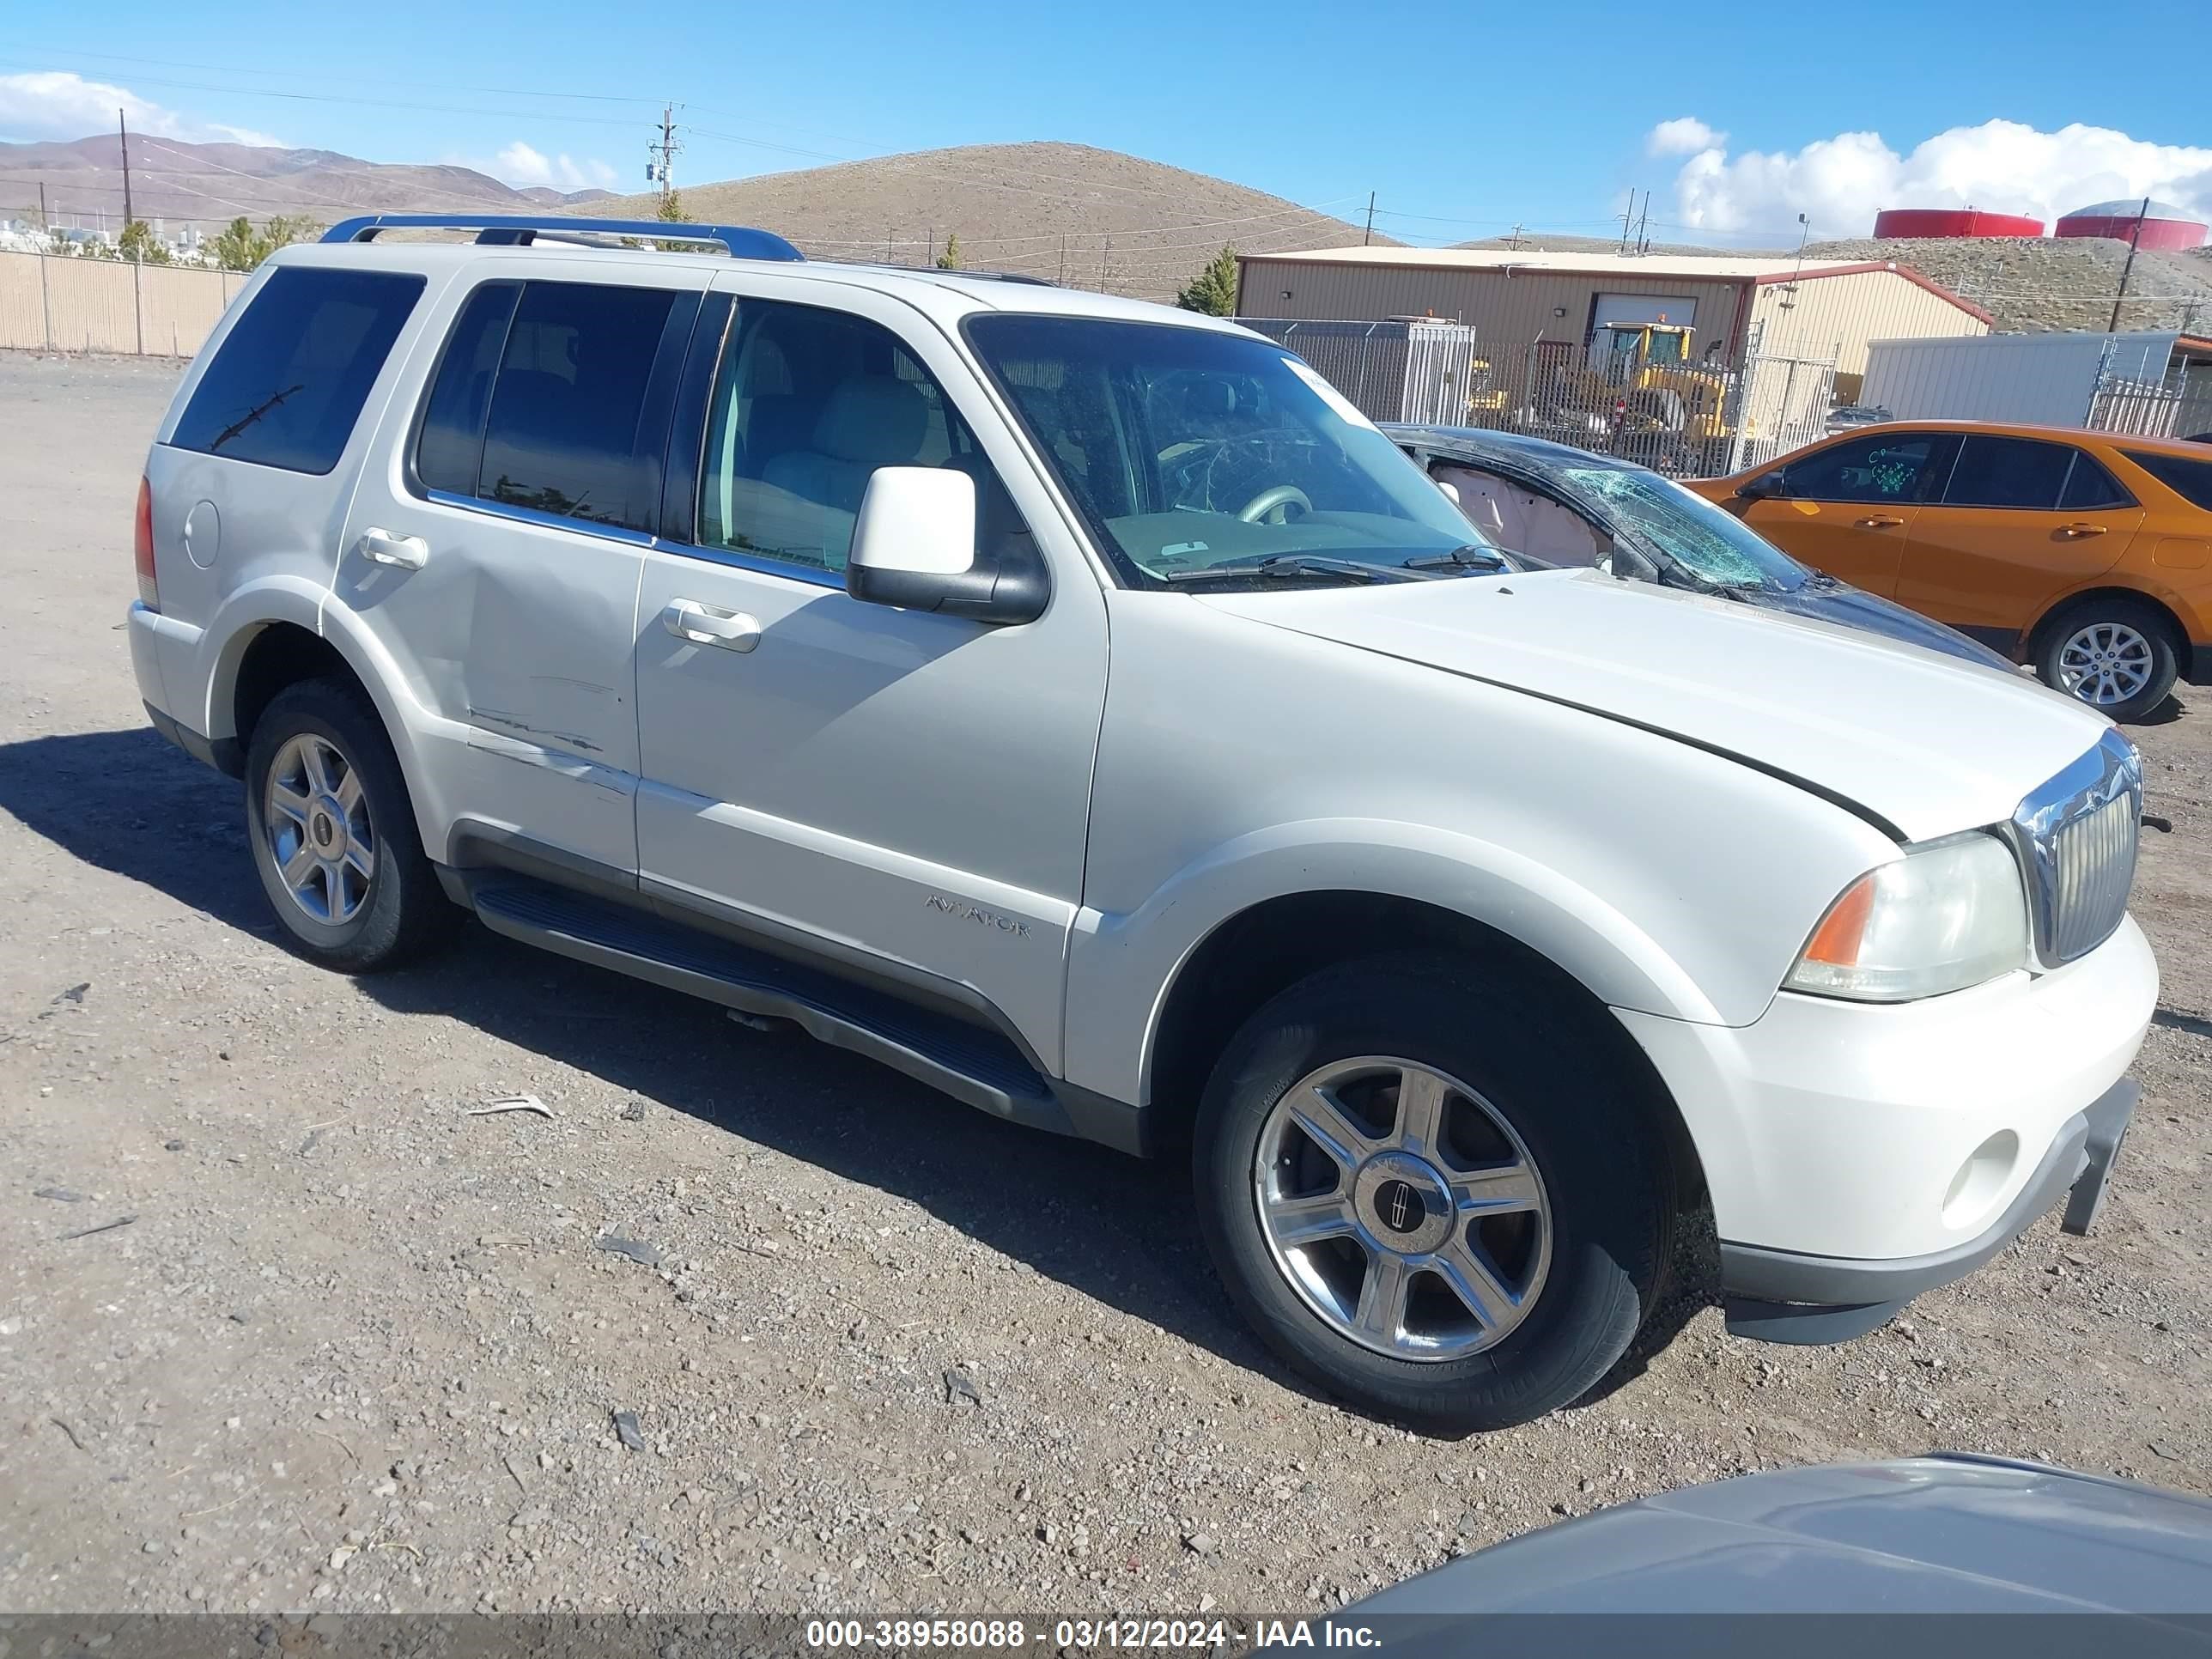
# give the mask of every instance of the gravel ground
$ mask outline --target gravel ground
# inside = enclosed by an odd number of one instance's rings
[[[235,786],[173,752],[145,727],[122,635],[132,487],[174,368],[0,356],[0,1609],[15,1612],[208,1608],[1158,1611],[1320,1608],[1565,1515],[1746,1469],[1950,1448],[1993,1449],[2212,1492],[2205,1208],[2212,1047],[2212,735],[2205,693],[2140,732],[2166,834],[2148,836],[2136,910],[2160,952],[2167,989],[2139,1068],[2147,1095],[2097,1235],[2068,1239],[2047,1219],[1985,1269],[1854,1345],[1803,1351],[1731,1340],[1712,1304],[1710,1236],[1685,1245],[1676,1297],[1599,1397],[1534,1426],[1459,1443],[1418,1437],[1310,1396],[1266,1359],[1218,1292],[1180,1192],[1181,1173],[1001,1125],[842,1052],[739,1028],[714,1009],[471,931],[454,955],[426,969],[358,983],[307,968],[280,948],[248,864]],[[469,1108],[520,1091],[550,1111],[469,1116]]]

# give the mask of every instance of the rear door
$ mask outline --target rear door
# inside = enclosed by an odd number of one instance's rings
[[[2118,562],[2145,514],[2130,493],[2092,456],[2069,442],[1975,432],[1966,435],[1942,490],[1918,510],[1912,523],[1894,598],[1909,607],[2008,649],[2054,599],[2094,579]]]
[[[416,708],[418,790],[433,857],[457,856],[449,832],[547,849],[603,872],[635,875],[637,747],[630,665],[632,630],[643,554],[656,520],[672,389],[709,272],[644,258],[584,261],[534,253],[481,261],[447,298],[443,345],[420,398],[397,400],[347,525],[333,596],[388,657]]]
[[[1886,428],[1876,433],[1844,438],[1799,455],[1784,467],[1782,495],[1748,502],[1741,508],[1744,522],[1805,564],[1872,592],[1893,598],[1909,534],[1924,501],[1938,490],[1956,445],[1951,434]]]

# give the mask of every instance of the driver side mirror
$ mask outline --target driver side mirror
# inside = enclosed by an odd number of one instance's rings
[[[939,612],[995,624],[1031,622],[1042,614],[1048,592],[1042,566],[1032,561],[976,560],[978,505],[976,483],[966,471],[947,467],[885,466],[872,473],[854,525],[846,572],[846,590],[854,599],[903,609]]]
[[[1738,499],[1754,501],[1781,498],[1785,493],[1784,473],[1779,470],[1773,470],[1759,475],[1744,483],[1735,492]]]

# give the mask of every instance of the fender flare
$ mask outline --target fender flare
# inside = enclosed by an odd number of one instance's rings
[[[1267,901],[1324,891],[1364,892],[1432,905],[1492,927],[1550,961],[1603,1002],[1676,1018],[1719,1024],[1721,1013],[1677,962],[1627,915],[1534,859],[1475,836],[1396,821],[1340,818],[1295,822],[1255,831],[1215,848],[1176,872],[1133,912],[1114,916],[1087,909],[1079,915],[1070,954],[1067,1006],[1084,1010],[1084,1018],[1066,1020],[1069,1079],[1122,1100],[1147,1101],[1162,1023],[1183,974],[1194,954],[1221,927]]]
[[[273,577],[243,586],[228,597],[207,631],[206,638],[217,641],[207,681],[206,732],[212,739],[236,738],[234,709],[239,672],[255,639],[270,625],[295,625],[331,646],[344,661],[374,706],[405,778],[425,848],[441,848],[444,818],[426,793],[426,778],[416,751],[417,733],[442,723],[407,692],[406,680],[372,631],[318,585],[293,577]],[[453,735],[465,742],[465,732],[457,726]]]

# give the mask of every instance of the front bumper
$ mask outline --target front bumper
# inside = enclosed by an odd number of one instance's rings
[[[1818,1256],[1723,1241],[1720,1254],[1727,1328],[1733,1334],[1787,1344],[1824,1343],[1848,1340],[1884,1323],[1918,1294],[1963,1277],[2008,1246],[2065,1196],[2064,1231],[2085,1235],[2100,1211],[2112,1172],[2141,1091],[2138,1084],[2124,1077],[2065,1124],[2025,1185],[1996,1220],[1975,1238],[1917,1258],[1875,1261]]]
[[[1672,1093],[1698,1155],[1722,1244],[1725,1291],[1745,1303],[1768,1301],[1799,1309],[1879,1309],[1963,1273],[1996,1253],[2094,1168],[2098,1189],[2134,1093],[2124,1082],[2157,1001],[2157,967],[2141,931],[2130,918],[2100,947],[2066,967],[2044,974],[2017,973],[1978,988],[1911,1004],[1878,1006],[1783,994],[1752,1026],[1724,1028],[1616,1010]],[[1836,1340],[1854,1334],[1840,1318],[1824,1336],[1811,1324],[1796,1340]]]

